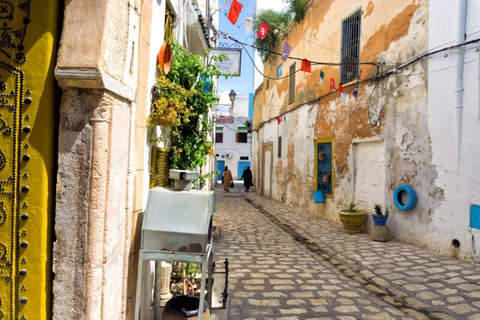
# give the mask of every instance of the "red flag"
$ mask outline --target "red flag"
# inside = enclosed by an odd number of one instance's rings
[[[258,32],[257,36],[261,38],[262,40],[266,37],[269,30],[269,27],[265,24],[262,21],[261,23]]]
[[[234,26],[237,21],[239,15],[243,6],[243,5],[235,0],[233,0],[233,1],[228,14],[228,19]]]
[[[335,90],[335,82],[333,78],[331,78],[330,81],[330,90]]]
[[[342,91],[343,93],[343,88],[341,84],[339,84],[339,96],[340,98]]]
[[[311,62],[306,59],[303,59],[301,65],[301,70],[306,72],[311,73]]]
[[[281,117],[277,117],[277,121],[279,125],[282,121]]]

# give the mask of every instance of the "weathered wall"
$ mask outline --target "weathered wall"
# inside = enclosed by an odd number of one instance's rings
[[[472,257],[472,236],[468,226],[470,204],[478,204],[479,187],[473,171],[478,170],[478,146],[473,146],[473,137],[478,136],[478,52],[467,50],[465,64],[465,91],[462,142],[460,155],[455,155],[455,127],[452,123],[454,100],[452,82],[454,61],[445,62],[443,54],[420,60],[388,77],[357,84],[353,82],[345,85],[346,103],[341,103],[337,93],[330,93],[329,80],[333,78],[338,87],[339,69],[335,66],[312,66],[312,73],[296,72],[296,102],[288,105],[288,78],[270,83],[267,91],[265,82],[256,92],[254,125],[256,129],[254,157],[256,176],[261,177],[261,145],[273,141],[275,151],[278,137],[282,136],[284,153],[281,158],[274,157],[273,197],[292,205],[306,208],[314,214],[338,221],[338,210],[351,201],[357,201],[362,208],[372,212],[374,202],[390,207],[389,227],[394,237],[419,245],[468,259]],[[437,16],[436,35],[442,42],[429,46],[429,20],[432,15],[428,1],[391,2],[379,1],[322,1],[314,2],[303,23],[290,31],[284,40],[292,45],[291,56],[317,61],[339,62],[341,31],[341,20],[362,7],[361,62],[380,62],[380,73],[428,51],[453,42],[450,38],[443,38],[443,33],[449,34],[450,25],[445,24],[445,18],[452,15],[443,7],[444,16]],[[315,189],[314,140],[333,138],[335,169],[335,195],[323,204],[314,204],[311,194]],[[399,184],[409,184],[415,189],[418,199],[416,207],[409,211],[398,211],[393,202],[393,193]],[[365,151],[383,158],[368,166],[362,165],[362,155]],[[375,74],[375,68],[370,65],[361,65],[360,80]],[[277,66],[281,63],[279,57],[274,64],[264,66],[266,75],[275,77]],[[473,38],[479,29],[476,22],[467,22],[467,37]],[[458,239],[462,245],[459,249],[452,249],[452,239]],[[283,66],[284,76],[293,62],[290,58]],[[325,71],[324,85],[318,83],[320,70]],[[279,124],[276,118],[283,114],[286,119]],[[382,181],[363,181],[373,176]],[[351,94],[354,88],[358,90],[356,98]],[[372,183],[370,194],[365,183]],[[375,188],[383,188],[382,192],[374,192]],[[360,164],[363,171],[354,169]],[[477,66],[468,69],[467,64]],[[368,149],[375,143],[375,149]],[[282,41],[277,51],[281,51]]]
[[[428,88],[428,133],[431,137],[432,151],[431,163],[437,167],[437,174],[433,177],[443,201],[432,202],[427,233],[428,241],[431,248],[443,251],[463,258],[472,256],[478,263],[480,259],[480,229],[470,229],[470,208],[472,204],[480,205],[480,181],[478,173],[480,169],[480,146],[477,140],[480,135],[479,94],[479,84],[480,56],[477,44],[465,46],[463,51],[458,49],[450,50],[430,58],[428,64],[429,79]],[[461,9],[460,5],[462,1],[457,1],[453,7],[440,2],[430,3],[429,35],[429,49],[437,49],[465,41],[477,39],[480,29],[480,22],[474,13],[480,10],[479,1],[466,1],[466,24],[460,23]],[[460,247],[455,249],[452,245],[452,240],[459,240]]]
[[[86,0],[66,3],[62,36],[55,74],[63,91],[60,119],[56,214],[55,223],[56,240],[53,255],[53,268],[55,276],[53,286],[53,319],[95,319],[124,318],[127,286],[127,269],[131,219],[131,200],[133,192],[128,174],[128,166],[133,154],[131,147],[131,114],[135,107],[136,59],[138,50],[139,10],[135,0],[94,2]]]

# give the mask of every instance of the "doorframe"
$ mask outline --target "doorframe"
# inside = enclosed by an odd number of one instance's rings
[[[272,198],[272,182],[273,160],[273,142],[266,142],[268,143],[263,143],[262,147],[262,151],[261,176],[261,184],[260,194],[265,197],[265,178],[266,180],[265,173],[265,153],[269,150],[271,154],[270,163],[270,174],[269,176],[270,186],[269,190],[270,198]]]

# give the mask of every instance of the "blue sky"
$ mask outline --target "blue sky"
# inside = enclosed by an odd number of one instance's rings
[[[248,34],[245,33],[246,27],[246,18],[254,16],[255,4],[259,10],[270,8],[277,10],[281,10],[284,6],[282,0],[258,0],[256,5],[254,0],[238,0],[243,6],[242,10],[235,25],[234,25],[227,19],[227,15],[230,8],[231,1],[223,7],[219,14],[219,29],[224,32],[245,43],[252,44],[256,35],[254,30]],[[244,95],[254,91],[253,84],[254,71],[253,64],[248,55],[242,47],[241,76],[228,78],[230,79],[219,78],[218,85],[218,94],[223,98],[229,98],[223,97],[233,89],[238,94]],[[231,41],[219,36],[219,42],[229,44],[235,43]],[[254,60],[254,49],[248,46],[247,49]],[[218,0],[218,5],[220,6],[227,0]],[[258,68],[263,71],[263,66],[259,65]]]
[[[230,8],[229,3],[219,12],[219,29],[224,32],[243,42],[252,44],[254,39],[253,37],[254,33],[253,31],[247,35],[245,32],[247,17],[253,17],[255,8],[255,1],[253,0],[238,1],[244,5],[236,23],[234,26],[227,18],[227,15]],[[247,94],[253,91],[253,64],[245,51],[242,47],[241,76],[237,77],[233,77],[228,79],[220,78],[218,82],[218,93],[220,94],[232,90],[232,89],[238,94]],[[233,41],[224,39],[223,37],[219,37],[219,43],[228,43],[228,45],[234,44]],[[246,47],[253,59],[254,56],[254,52],[253,48]],[[219,0],[219,6],[223,4],[225,0]]]

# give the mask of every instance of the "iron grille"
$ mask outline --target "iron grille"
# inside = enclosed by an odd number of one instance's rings
[[[341,50],[342,54],[341,59],[341,67],[340,82],[343,83],[349,82],[359,77],[360,42],[361,18],[361,10],[360,9],[342,22],[342,37]]]
[[[292,64],[289,69],[289,104],[291,104],[295,102],[295,64]]]

